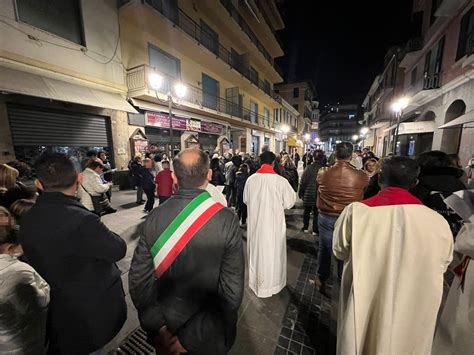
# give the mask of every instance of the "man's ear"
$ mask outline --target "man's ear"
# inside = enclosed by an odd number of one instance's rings
[[[210,181],[212,180],[213,172],[211,169],[209,169],[207,175],[207,180]]]
[[[43,185],[42,184],[39,179],[35,179],[34,182],[35,186],[38,191],[43,191],[44,189]]]
[[[77,180],[78,185],[81,185],[83,182],[83,175],[81,172],[79,175],[78,173]]]

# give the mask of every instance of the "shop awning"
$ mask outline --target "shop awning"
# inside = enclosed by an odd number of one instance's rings
[[[452,128],[459,126],[461,126],[467,123],[474,122],[474,110],[471,110],[463,115],[439,127],[439,129]]]
[[[435,131],[435,121],[422,121],[420,122],[404,122],[399,124],[398,135],[411,134],[430,133]],[[396,128],[398,124],[394,124],[384,131],[389,131]]]
[[[108,92],[60,80],[55,79],[40,75],[5,67],[0,67],[0,91],[5,92],[44,98],[54,100],[110,109],[134,113],[138,113],[120,94]]]

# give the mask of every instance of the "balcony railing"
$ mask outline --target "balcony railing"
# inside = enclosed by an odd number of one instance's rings
[[[272,116],[265,116],[257,113],[249,109],[225,99],[205,92],[201,89],[190,85],[186,85],[187,88],[185,96],[179,100],[182,105],[190,104],[216,111],[219,114],[226,114],[263,127],[270,128],[274,127]],[[156,92],[166,95],[173,92],[172,84],[177,80],[158,72],[149,66],[142,65],[128,70],[126,79],[128,89],[130,96],[134,96],[133,92],[145,90],[154,90],[150,85],[148,79],[151,73],[156,73],[160,75],[164,78],[161,86]]]
[[[404,52],[407,53],[418,51],[422,49],[423,45],[423,39],[420,37],[415,37],[417,38],[413,38],[408,41],[404,49]]]
[[[434,73],[428,74],[430,73],[425,73],[424,75],[423,90],[427,90],[436,89],[440,87],[441,85],[441,73]]]
[[[232,19],[234,19],[240,27],[244,33],[248,36],[250,40],[257,48],[263,55],[269,63],[274,64],[272,56],[269,53],[264,47],[250,27],[232,3],[232,0],[220,0],[221,4],[225,7],[229,14]]]
[[[196,22],[179,8],[167,8],[163,6],[161,1],[157,0],[143,0],[148,4],[158,11],[171,21],[174,25],[178,27],[215,55],[250,81],[261,90],[278,102],[281,103],[281,97],[272,90],[269,83],[257,78],[251,76],[250,66],[242,60],[240,56],[233,55],[232,52],[225,48],[214,36],[204,29]]]

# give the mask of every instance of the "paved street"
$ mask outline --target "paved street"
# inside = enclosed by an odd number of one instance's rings
[[[331,298],[322,296],[315,288],[313,283],[316,267],[316,257],[314,237],[300,232],[302,225],[302,211],[300,203],[296,208],[287,211],[288,239],[288,286],[279,294],[267,299],[258,299],[247,287],[239,313],[237,337],[235,344],[230,353],[246,355],[259,354],[335,354],[335,335],[337,312],[337,304],[330,300],[337,300],[338,289],[329,287],[328,292]],[[129,306],[128,319],[122,330],[106,349],[113,354],[121,345],[119,353],[123,354],[140,353],[152,353],[144,343],[140,332],[134,333],[139,326],[136,312],[130,300],[128,289],[128,270],[137,240],[136,230],[144,215],[142,211],[143,206],[135,206],[135,191],[116,191],[112,198],[112,203],[119,211],[115,214],[103,217],[104,223],[115,232],[121,235],[128,243],[127,256],[119,263]]]

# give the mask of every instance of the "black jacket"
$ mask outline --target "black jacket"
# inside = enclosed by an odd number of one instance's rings
[[[212,174],[211,183],[216,186],[223,185],[225,184],[225,177],[221,169],[219,168],[215,168],[212,170]]]
[[[51,345],[54,354],[87,354],[104,346],[117,334],[126,320],[127,312],[120,271],[114,263],[124,257],[127,249],[126,243],[118,236],[110,231],[100,220],[98,216],[89,211],[75,198],[58,193],[43,193],[28,213],[22,219],[20,229],[20,240],[29,263],[49,283],[51,290],[51,297],[48,316],[48,323]]]
[[[236,174],[235,185],[237,200],[242,201],[243,201],[243,195],[246,182],[249,176],[248,174],[244,174],[243,172],[239,171]]]
[[[456,214],[449,210],[443,200],[454,192],[465,189],[466,187],[460,179],[464,172],[460,169],[449,167],[431,167],[429,168],[422,168],[419,177],[419,182],[417,186],[410,190],[412,194],[423,202],[426,206],[431,208],[441,214],[448,222],[454,235],[456,235],[462,224],[462,219]]]
[[[20,199],[31,199],[35,198],[36,194],[36,190],[33,188],[27,186],[21,182],[17,182],[14,186],[6,191],[0,193],[0,205],[8,209],[9,209],[12,204],[16,201]]]
[[[378,193],[381,189],[378,183],[379,175],[380,174],[375,174],[370,178],[369,183],[364,193],[364,199],[367,199],[372,197],[378,194]]]
[[[296,193],[298,190],[299,178],[297,170],[295,167],[284,167],[285,171],[284,177],[287,179],[294,190]]]
[[[244,289],[244,258],[241,233],[237,216],[228,208],[221,209],[198,231],[160,279],[156,279],[152,257],[150,250],[158,238],[179,213],[197,196],[204,191],[192,189],[180,189],[178,193],[172,196],[168,201],[151,212],[141,228],[140,239],[134,254],[129,274],[130,295],[137,310],[142,328],[147,332],[150,338],[154,337],[161,327],[166,325],[171,332],[177,335],[185,349],[191,354],[225,354],[234,343],[238,309],[241,303]]]
[[[146,168],[140,165],[139,169],[139,173],[138,173],[141,177],[141,187],[145,190],[154,190],[156,189],[155,178],[151,170]]]
[[[315,162],[308,166],[307,166],[303,173],[300,183],[298,194],[303,201],[304,206],[316,206],[317,194],[318,188],[317,179],[317,175],[319,170],[322,166],[319,162]]]

